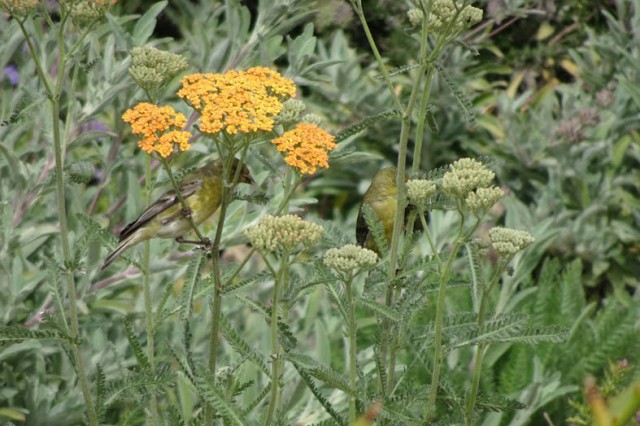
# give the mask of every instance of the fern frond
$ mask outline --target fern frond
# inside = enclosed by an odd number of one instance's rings
[[[418,64],[408,65],[394,68],[388,72],[388,77],[393,77],[397,75],[402,74],[414,69],[418,68],[423,65],[419,63]],[[384,78],[382,74],[374,76],[374,78],[378,80],[382,80]]]
[[[178,297],[178,305],[181,309],[180,317],[183,321],[192,317],[193,311],[193,301],[196,288],[200,281],[201,271],[206,255],[203,250],[203,252],[191,258],[184,276],[184,284]]]
[[[29,329],[19,326],[0,326],[0,341],[20,341],[29,339],[44,340],[54,340],[68,342],[73,342],[69,336],[65,336],[56,330],[35,330]]]
[[[388,254],[389,247],[389,243],[387,240],[385,232],[384,227],[380,220],[373,210],[369,205],[363,205],[362,210],[364,218],[370,233],[374,238],[375,243],[379,250],[382,258]]]
[[[344,299],[346,298],[341,294],[340,294],[336,288],[338,286],[330,282],[325,285],[325,287],[335,303],[341,315],[344,322],[347,323],[349,317],[345,305],[346,301]]]
[[[401,320],[401,316],[394,310],[386,306],[365,298],[359,297],[356,299],[356,303],[361,306],[365,308],[379,317],[384,318],[393,322],[398,322]]]
[[[316,379],[328,385],[333,388],[337,388],[350,395],[354,394],[353,393],[346,378],[340,373],[306,355],[294,353],[288,353],[284,356],[297,367],[295,369],[302,369]]]
[[[237,294],[233,294],[234,299],[235,298],[250,309],[261,316],[265,321],[270,321],[269,309],[265,306],[242,295]]]
[[[97,415],[99,420],[103,421],[105,416],[107,407],[104,404],[104,400],[106,384],[106,377],[104,372],[100,364],[97,364],[96,370],[95,391],[95,407]]]
[[[251,360],[256,366],[258,366],[263,373],[268,376],[270,375],[270,370],[262,359],[255,350],[251,348],[249,344],[237,333],[232,328],[224,316],[222,316],[220,322],[224,336],[227,341],[236,352],[242,356],[244,356]]]
[[[469,125],[474,126],[476,125],[475,113],[473,111],[473,105],[465,93],[460,89],[446,69],[440,63],[435,63],[435,66],[444,83],[449,89],[462,109],[466,121]]]
[[[568,332],[567,327],[555,326],[541,326],[523,327],[517,323],[511,323],[493,329],[487,333],[464,342],[455,345],[451,348],[456,348],[469,345],[474,345],[492,343],[519,343],[536,344],[542,342],[560,343],[565,340]]]
[[[269,385],[264,388],[256,397],[245,406],[241,413],[243,418],[247,418],[250,412],[254,410],[269,394],[271,390],[271,386]]]
[[[105,405],[109,406],[122,399],[129,397],[135,400],[140,400],[142,395],[138,392],[150,387],[164,385],[172,379],[171,371],[168,365],[160,367],[155,371],[148,369],[126,374],[124,378],[108,383],[105,400]]]
[[[263,206],[268,204],[273,199],[268,194],[260,193],[244,194],[238,191],[234,191],[231,197],[232,200],[244,201],[252,204],[259,205]]]
[[[316,399],[323,407],[328,414],[341,426],[346,426],[347,424],[346,420],[339,415],[328,400],[324,397],[320,391],[316,386],[311,375],[307,373],[305,369],[295,363],[292,363],[294,367],[309,389]]]
[[[376,123],[387,118],[392,117],[399,117],[400,114],[398,110],[393,109],[391,110],[382,112],[373,116],[368,117],[363,120],[344,129],[339,132],[335,137],[335,142],[338,143],[366,129]]]
[[[482,269],[482,264],[480,260],[480,256],[478,252],[478,248],[476,244],[465,243],[466,252],[469,264],[469,272],[471,276],[472,290],[471,294],[472,294],[474,301],[478,301],[482,292],[486,287],[486,281]]]
[[[489,411],[497,412],[517,410],[527,408],[527,406],[520,401],[495,394],[484,394],[480,393],[477,398],[476,405],[479,408]]]
[[[199,377],[197,381],[200,396],[214,408],[218,414],[226,420],[226,423],[234,424],[240,426],[244,425],[244,419],[240,411],[232,404],[225,400],[224,394],[224,390],[218,386],[212,386],[208,380]]]
[[[124,324],[126,335],[133,353],[139,364],[144,370],[148,369],[150,365],[147,356],[144,351],[133,329],[132,325],[128,319],[124,319]]]

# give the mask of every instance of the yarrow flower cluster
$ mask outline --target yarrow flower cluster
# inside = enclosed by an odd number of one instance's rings
[[[274,124],[274,117],[278,115],[283,107],[283,101],[296,95],[294,82],[283,77],[276,71],[263,67],[254,67],[244,71],[230,70],[223,74],[194,74],[185,76],[182,80],[182,87],[177,94],[201,114],[199,121],[199,130],[205,134],[214,135],[222,131],[231,135],[239,133],[250,133],[260,131],[272,131]]]
[[[458,198],[464,199],[473,191],[478,188],[487,188],[492,182],[496,175],[482,163],[476,160],[468,158],[464,158],[452,163],[449,170],[443,177],[443,190],[448,194]]]
[[[344,272],[349,273],[356,269],[372,266],[377,262],[378,257],[376,253],[371,250],[357,246],[352,244],[348,244],[340,248],[331,248],[323,255],[323,262],[325,266]]]
[[[323,232],[322,226],[303,220],[299,217],[294,215],[276,216],[267,215],[261,219],[258,224],[246,230],[244,234],[254,247],[261,252],[281,252],[291,253],[296,250],[308,248],[315,244],[321,239]]]
[[[495,227],[489,230],[489,236],[492,244],[498,253],[503,256],[512,256],[535,241],[531,234],[525,231],[516,230],[507,228]]]
[[[466,206],[474,213],[479,213],[484,212],[491,208],[504,195],[502,189],[493,186],[488,188],[479,188],[468,194],[465,200]]]
[[[407,195],[411,204],[412,204],[423,210],[426,206],[428,199],[434,195],[436,191],[436,186],[433,181],[425,179],[413,179],[406,182],[407,191]]]
[[[305,109],[305,103],[297,99],[289,99],[283,103],[283,108],[280,112],[275,118],[275,122],[279,124],[288,124],[297,122]]]
[[[435,0],[432,7],[431,13],[429,16],[428,28],[436,32],[449,31],[455,33],[459,32],[476,24],[482,20],[483,10],[472,6],[467,6],[462,9],[462,4],[456,3],[452,0]]]
[[[186,59],[180,55],[150,47],[134,47],[131,51],[131,65],[129,69],[129,74],[134,81],[142,88],[147,91],[162,87],[166,83],[188,67]]]
[[[71,20],[77,25],[81,26],[90,24],[101,17],[113,6],[117,3],[117,0],[82,0],[72,5],[70,12]]]
[[[314,174],[318,167],[328,168],[328,152],[334,149],[336,145],[334,141],[334,137],[314,124],[310,124],[300,123],[293,129],[284,133],[281,137],[273,139],[272,142],[280,152],[286,152],[285,161],[287,164],[298,169],[301,174]]]
[[[28,15],[35,9],[38,4],[38,0],[0,0],[0,8],[9,14],[15,17],[24,17]]]
[[[410,24],[414,27],[416,27],[421,26],[424,16],[424,12],[420,9],[414,8],[409,10],[408,9],[407,16],[408,17]]]
[[[139,147],[148,154],[157,153],[164,158],[172,154],[176,148],[180,151],[185,151],[191,147],[189,141],[192,135],[190,132],[180,130],[186,125],[186,117],[180,113],[176,113],[174,109],[170,106],[159,106],[149,103],[139,103],[133,108],[127,110],[122,116],[123,120],[131,125],[132,129],[132,133],[143,137],[138,143]]]

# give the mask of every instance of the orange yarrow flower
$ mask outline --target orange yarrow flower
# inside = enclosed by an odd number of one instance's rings
[[[300,123],[293,129],[284,133],[281,137],[273,139],[272,142],[280,152],[286,152],[285,162],[289,165],[298,169],[303,174],[314,174],[318,167],[328,168],[328,152],[334,149],[336,145],[334,141],[334,137],[314,124]]]
[[[211,135],[224,131],[228,134],[249,133],[260,131],[272,131],[274,124],[273,118],[283,109],[283,101],[295,95],[295,86],[292,81],[281,76],[278,72],[265,67],[254,67],[244,71],[230,70],[223,74],[193,74],[185,76],[181,82],[183,86],[177,94],[186,101],[201,114],[199,121],[199,131]]]
[[[170,106],[159,106],[149,103],[144,102],[138,104],[133,108],[127,110],[122,116],[123,120],[131,125],[132,129],[132,133],[143,137],[138,143],[139,147],[148,154],[156,152],[164,158],[166,158],[173,153],[176,147],[181,151],[189,149],[191,145],[189,141],[192,135],[190,132],[180,130],[186,125],[186,117],[180,113],[176,113],[174,109]]]

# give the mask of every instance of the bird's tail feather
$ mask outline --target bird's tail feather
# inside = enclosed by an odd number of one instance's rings
[[[106,268],[119,256],[126,250],[138,242],[133,238],[128,238],[120,243],[113,252],[110,253],[106,258],[100,270],[102,270]]]

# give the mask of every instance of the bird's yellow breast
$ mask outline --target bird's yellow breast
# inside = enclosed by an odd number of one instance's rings
[[[217,177],[207,176],[203,181],[202,186],[193,194],[184,200],[191,212],[191,218],[194,224],[198,225],[214,214],[216,210],[220,207],[222,195],[222,181]],[[181,204],[177,203],[164,211],[157,216],[153,221],[158,221],[161,226],[153,227],[158,229],[156,235],[161,238],[177,238],[192,230],[191,225],[181,212],[182,208]]]

